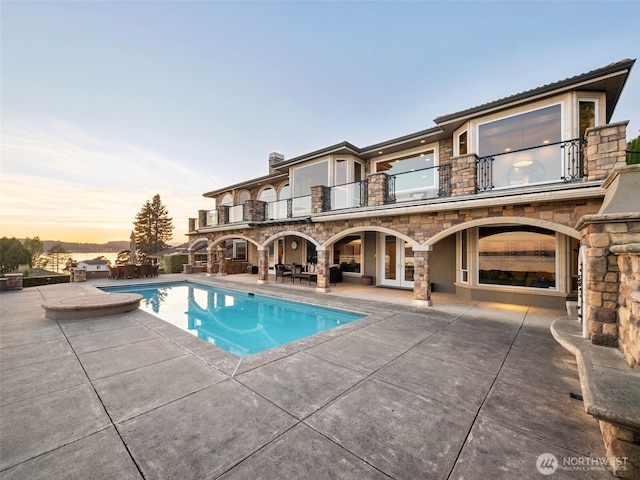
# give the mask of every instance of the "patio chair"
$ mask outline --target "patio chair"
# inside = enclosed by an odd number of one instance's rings
[[[123,277],[126,278],[135,278],[136,276],[136,265],[129,264],[125,264],[127,265],[124,265],[123,273]]]
[[[152,275],[152,265],[150,264],[142,264],[140,267],[140,277],[145,277],[145,278],[153,276]]]
[[[288,268],[283,264],[277,264],[276,267],[276,281],[277,283],[278,278],[282,278],[282,282],[284,282],[284,278],[287,277],[292,277],[292,270]]]
[[[112,279],[117,279],[118,277],[118,271],[116,267],[114,266],[109,266],[109,278]]]

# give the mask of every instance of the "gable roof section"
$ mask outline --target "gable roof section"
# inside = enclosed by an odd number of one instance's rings
[[[477,115],[509,108],[518,103],[526,103],[569,90],[606,91],[607,102],[606,121],[609,122],[629,74],[631,67],[635,64],[635,59],[624,59],[586,73],[542,86],[474,107],[454,113],[440,116],[434,119],[435,124],[444,125],[451,123],[460,123]]]
[[[106,265],[110,263],[110,261],[108,260],[94,259],[90,259],[92,260],[82,260],[77,262],[79,263],[83,263],[89,265]]]

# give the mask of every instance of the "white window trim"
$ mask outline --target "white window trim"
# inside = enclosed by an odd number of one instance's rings
[[[560,105],[560,127],[561,131],[560,138],[561,138],[560,142],[567,141],[565,127],[566,123],[565,118],[565,101],[561,100],[535,107],[530,109],[519,111],[510,115],[492,118],[492,119],[485,122],[480,122],[475,125],[475,138],[477,154],[479,158],[485,158],[487,155],[480,155],[479,150],[479,130],[480,126],[521,115],[558,105]],[[532,185],[541,185],[558,183],[566,170],[565,157],[563,154],[560,164],[560,171],[557,180],[551,180],[543,182],[538,182]],[[495,187],[491,191],[496,191],[517,188],[521,188],[521,186],[516,186],[507,185]],[[498,155],[505,152],[498,152],[488,155],[490,156]],[[467,142],[469,143],[469,136],[468,134]],[[576,110],[578,105],[576,104]]]

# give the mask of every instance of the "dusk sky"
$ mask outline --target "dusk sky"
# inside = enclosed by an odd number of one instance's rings
[[[43,1],[1,1],[1,79],[0,236],[33,237],[50,240],[98,242],[128,239],[139,208],[157,192],[175,221],[173,244],[186,242],[187,218],[214,206],[202,193],[268,173],[268,153],[277,151],[291,158],[347,140],[360,148],[435,126],[434,118],[586,72],[625,58],[640,56],[640,1],[375,2],[305,1],[276,2],[170,1]],[[634,66],[612,121],[629,120],[627,139],[638,137],[640,126],[640,65]]]

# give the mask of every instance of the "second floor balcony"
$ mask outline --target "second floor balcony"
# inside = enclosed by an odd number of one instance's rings
[[[198,221],[193,223],[191,231],[226,225],[247,223],[256,226],[262,223],[279,222],[296,222],[318,215],[340,214],[375,209],[395,208],[399,205],[424,205],[436,202],[440,203],[454,197],[458,200],[481,195],[510,196],[520,192],[555,191],[571,188],[570,184],[587,183],[593,186],[604,180],[615,165],[625,161],[626,150],[616,147],[618,140],[611,140],[608,145],[604,136],[593,128],[594,132],[586,140],[579,138],[516,151],[505,152],[480,158],[474,153],[451,158],[441,164],[432,167],[391,174],[384,172],[370,173],[366,179],[356,182],[332,186],[315,185],[307,195],[266,202],[257,200],[250,200],[243,205],[221,206],[212,211],[202,211]],[[624,136],[624,126],[621,130]]]

